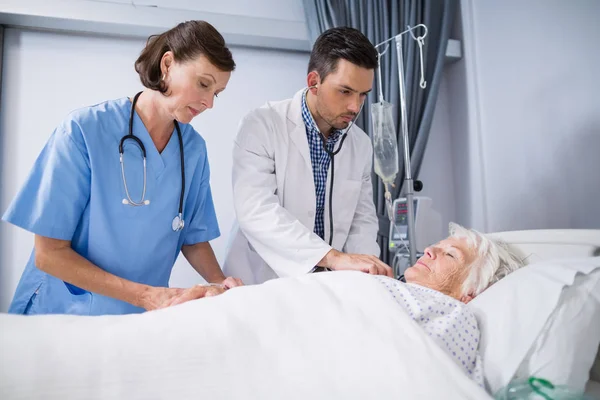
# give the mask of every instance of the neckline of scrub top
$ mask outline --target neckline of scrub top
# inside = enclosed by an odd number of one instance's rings
[[[146,150],[147,160],[148,167],[155,172],[156,178],[159,178],[166,167],[165,160],[175,160],[171,156],[173,152],[179,151],[179,141],[176,129],[174,125],[169,141],[161,153],[159,153],[150,135],[137,111],[135,109],[134,112],[133,132],[142,142]],[[128,96],[126,97],[127,113],[127,121],[129,121],[132,103]],[[183,141],[184,128],[180,122],[180,127]],[[177,162],[180,162],[180,157],[177,157]]]

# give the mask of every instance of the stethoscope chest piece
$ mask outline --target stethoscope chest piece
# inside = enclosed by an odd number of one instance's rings
[[[173,219],[172,224],[172,228],[174,232],[180,231],[183,229],[185,224],[181,214],[177,214]]]

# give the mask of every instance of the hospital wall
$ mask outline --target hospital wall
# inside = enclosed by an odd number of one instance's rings
[[[462,0],[461,17],[453,36],[463,42],[463,60],[448,66],[445,71],[449,97],[456,100],[448,104],[457,221],[488,231],[553,228],[600,228],[600,77],[600,25],[598,21],[600,2],[596,0],[565,1],[561,0]]]
[[[450,110],[449,81],[443,76],[438,94],[427,146],[424,155],[418,179],[423,182],[423,190],[415,195],[428,197],[432,198],[432,209],[441,215],[441,226],[427,229],[431,232],[431,241],[441,240],[447,235],[449,222],[457,221],[456,191],[453,174],[454,161],[451,149],[453,139],[452,132],[449,128],[451,119]]]
[[[0,104],[0,213],[4,212],[27,176],[35,159],[54,128],[71,110],[107,100],[135,94],[142,87],[133,68],[133,63],[144,44],[143,40],[6,29],[4,43],[2,93]],[[196,119],[193,124],[206,140],[211,168],[211,182],[216,209],[222,235],[212,243],[218,258],[222,261],[234,216],[231,192],[231,152],[238,121],[247,111],[268,101],[287,98],[304,85],[308,53],[233,47],[232,51],[237,65],[227,89],[216,101],[215,107]],[[31,252],[33,235],[6,223],[0,223],[0,311],[6,311],[19,278]],[[203,281],[181,256],[175,267],[171,281],[173,285],[186,287]],[[175,203],[172,212],[177,212]]]

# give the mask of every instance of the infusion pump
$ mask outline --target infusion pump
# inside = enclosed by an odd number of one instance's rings
[[[445,237],[446,233],[443,229],[441,221],[441,215],[431,208],[432,204],[432,199],[427,197],[413,196],[414,206],[416,250],[420,252],[430,245],[437,242]],[[398,198],[393,203],[393,220],[390,225],[389,240],[389,248],[390,252],[408,252],[408,210],[406,198]]]

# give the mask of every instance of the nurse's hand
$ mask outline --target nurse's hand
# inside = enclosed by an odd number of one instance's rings
[[[142,305],[147,311],[169,307],[189,301],[207,297],[215,296],[224,292],[227,290],[224,286],[206,285],[197,285],[187,289],[177,288],[172,288],[152,287],[146,292],[142,299]]]
[[[393,271],[391,267],[384,263],[376,257],[371,255],[343,253],[333,249],[331,249],[318,265],[323,267],[327,267],[336,270],[354,270],[376,275],[384,275],[389,277],[393,277]]]

